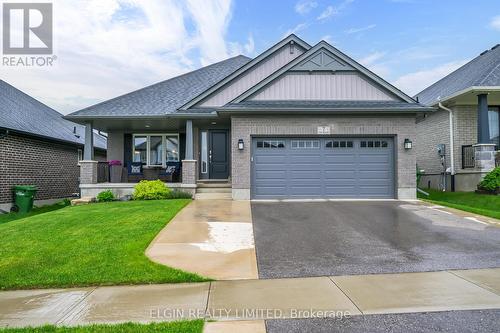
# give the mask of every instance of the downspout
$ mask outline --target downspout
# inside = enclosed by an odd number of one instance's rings
[[[451,191],[454,192],[455,190],[455,171],[454,150],[454,140],[453,119],[453,110],[450,109],[446,107],[440,102],[438,104],[439,108],[448,112],[449,114],[449,129],[450,139],[449,137],[450,143],[450,163],[451,185]]]

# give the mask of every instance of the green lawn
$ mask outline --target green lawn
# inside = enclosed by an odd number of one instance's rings
[[[197,320],[193,321],[185,321],[166,323],[140,324],[128,323],[116,325],[94,325],[74,327],[65,327],[47,326],[32,328],[18,328],[0,329],[0,333],[161,333],[202,333],[204,322],[201,320]]]
[[[14,213],[0,214],[0,224],[27,217],[36,215],[56,210],[63,208],[69,205],[70,201],[68,200],[66,201],[62,201],[58,203],[51,205],[47,205],[38,207],[34,207],[29,213]]]
[[[116,202],[69,207],[0,224],[0,289],[17,289],[127,284],[152,283],[170,283],[204,281],[202,277],[151,262],[143,252],[158,233],[190,200],[179,199],[171,200]]]
[[[428,197],[418,192],[418,197],[427,201],[478,214],[495,218],[500,219],[500,196],[481,194],[477,194],[474,192],[445,192],[425,189],[425,191],[431,194]]]

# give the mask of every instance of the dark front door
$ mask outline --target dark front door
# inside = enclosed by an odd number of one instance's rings
[[[229,164],[228,141],[228,132],[223,130],[210,130],[209,133],[209,179],[227,179],[229,176]]]

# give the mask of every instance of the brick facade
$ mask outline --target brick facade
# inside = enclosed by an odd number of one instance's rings
[[[317,126],[330,126],[332,135],[354,135],[358,136],[381,135],[395,136],[396,183],[398,198],[405,199],[411,199],[415,197],[416,177],[415,173],[416,155],[415,149],[406,152],[403,147],[403,142],[406,137],[416,142],[416,125],[414,116],[404,116],[392,117],[388,116],[366,117],[282,117],[267,116],[256,117],[243,116],[239,117],[232,117],[232,176],[233,198],[242,199],[249,197],[251,173],[250,174],[251,139],[253,135],[308,135],[317,136]],[[243,139],[246,147],[242,152],[237,149],[238,139]]]
[[[39,188],[35,200],[42,200],[69,197],[79,192],[79,185],[78,146],[70,144],[60,143],[11,133],[0,139],[0,203],[9,203],[13,201],[12,186],[25,184],[35,185]],[[105,153],[98,151],[95,157],[101,160],[105,160]]]
[[[436,147],[439,144],[445,144],[447,158],[446,162],[449,167],[450,163],[449,150],[450,146],[449,121],[449,113],[444,110],[440,110],[429,114],[425,117],[417,122],[417,138],[415,148],[417,155],[417,161],[419,168],[425,170],[425,174],[438,174],[442,172],[442,167]]]

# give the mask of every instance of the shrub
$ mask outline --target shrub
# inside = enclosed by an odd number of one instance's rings
[[[178,190],[172,190],[167,197],[167,199],[192,199],[192,195],[190,193]]]
[[[106,190],[99,193],[96,198],[97,202],[107,202],[115,200],[115,197],[112,191],[110,190]]]
[[[133,200],[152,200],[167,199],[171,191],[161,180],[156,180],[152,181],[142,180],[134,187]]]
[[[495,191],[499,189],[500,187],[500,167],[497,167],[490,172],[489,172],[479,184],[478,189],[482,190],[491,191]]]

